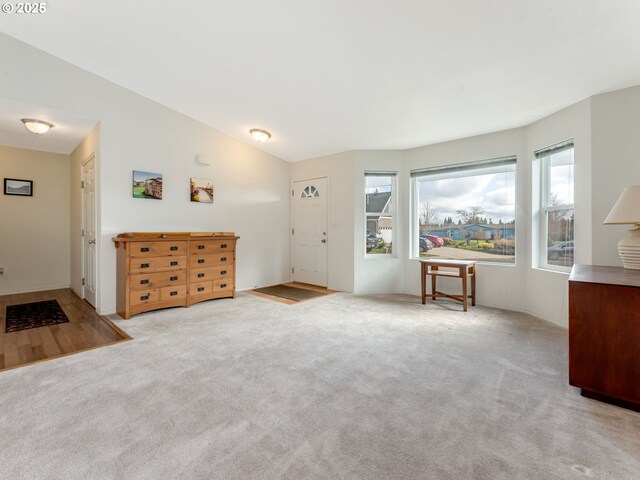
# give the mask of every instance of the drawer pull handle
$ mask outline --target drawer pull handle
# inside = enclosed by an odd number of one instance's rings
[[[171,293],[170,291],[170,296],[175,296],[179,293],[176,291],[172,291]]]
[[[178,249],[178,247],[176,246],[171,246],[170,249],[172,251],[177,251]]]
[[[203,259],[198,259],[198,262],[197,263],[201,264],[205,263],[205,260]]]
[[[149,252],[149,248],[147,247],[142,247],[141,250],[141,252]]]
[[[145,301],[149,299],[149,296],[147,295],[143,295],[145,296],[141,296],[140,299],[140,300]]]
[[[169,264],[172,266],[177,266],[178,264],[178,262],[177,261],[173,261]]]
[[[221,248],[227,248],[227,244],[221,244]]]
[[[196,276],[199,278],[203,278],[205,275],[204,273],[200,273]]]
[[[199,245],[196,247],[200,250],[206,249],[205,248],[205,246],[203,245]]]
[[[141,263],[141,268],[149,268],[149,264],[147,263],[143,263],[142,265]]]
[[[220,286],[221,288],[225,288],[227,286],[226,282],[225,284],[221,284]]]
[[[178,277],[176,276],[172,276],[171,278],[170,276],[170,281],[174,281],[178,280]]]
[[[147,279],[143,279],[145,280],[141,280],[140,283],[141,284],[148,284],[149,282],[149,280]]]
[[[221,273],[221,275],[223,275],[227,274],[227,271],[226,270],[222,270]]]
[[[224,261],[223,262],[227,260],[227,257],[221,257],[220,261]]]
[[[198,287],[198,292],[204,291],[206,289],[203,287]]]

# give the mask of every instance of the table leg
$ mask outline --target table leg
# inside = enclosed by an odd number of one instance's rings
[[[468,302],[467,283],[467,268],[465,267],[461,267],[460,269],[460,273],[462,281],[462,289],[463,305],[463,309],[466,313],[467,309]]]
[[[432,275],[431,282],[431,296],[432,300],[435,300],[436,298],[436,275]]]
[[[471,267],[471,273],[472,271],[471,278],[471,290],[472,306],[476,306],[476,272],[475,265]]]
[[[426,265],[423,263],[421,263],[421,293],[422,297],[421,298],[423,306],[426,302]]]

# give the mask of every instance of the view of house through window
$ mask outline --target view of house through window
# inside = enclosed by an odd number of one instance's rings
[[[541,249],[541,267],[565,270],[570,269],[574,262],[574,149],[573,142],[567,142],[536,152],[536,158],[540,159],[542,184],[541,187],[541,220],[542,224],[540,230],[542,234]]]
[[[481,162],[426,169],[412,172],[414,233],[414,255],[422,257],[436,257],[450,259],[465,259],[489,262],[514,263],[516,246],[515,201],[515,175],[516,157],[508,157]]]
[[[394,217],[393,199],[394,193],[395,173],[373,173],[367,172],[365,175],[365,215],[366,219],[365,246],[367,254],[392,254],[394,237],[393,235]]]

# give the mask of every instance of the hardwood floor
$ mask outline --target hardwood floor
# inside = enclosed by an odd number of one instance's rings
[[[132,339],[128,335],[107,319],[97,314],[91,306],[82,300],[70,289],[60,289],[47,291],[0,296],[0,372],[5,370],[104,346]],[[51,326],[28,329],[15,332],[5,333],[5,318],[7,305],[20,304],[48,300],[57,300],[70,322]]]

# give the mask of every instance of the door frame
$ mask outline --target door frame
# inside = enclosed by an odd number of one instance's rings
[[[99,248],[98,220],[97,216],[98,210],[98,166],[96,153],[94,151],[81,162],[80,169],[80,180],[82,183],[84,167],[92,160],[94,161],[94,193],[95,197],[93,217],[94,222],[93,226],[96,238],[95,249],[95,260],[94,271],[95,277],[94,281],[95,289],[95,306],[90,304],[97,312],[99,301],[99,290],[98,285],[99,277],[98,273],[99,257]],[[83,189],[81,186],[80,191],[80,232],[78,232],[80,236],[80,252],[81,278],[85,279],[85,257],[84,253],[85,246],[84,242],[83,227],[85,207]],[[81,284],[80,298],[85,299],[85,285]]]
[[[316,176],[297,178],[292,178],[290,185],[291,196],[290,197],[290,223],[289,228],[290,252],[289,281],[293,283],[293,274],[292,270],[294,262],[293,253],[293,236],[292,232],[294,221],[294,184],[298,182],[303,182],[326,178],[327,190],[327,257],[327,263],[326,267],[327,275],[327,284],[326,288],[329,288],[330,280],[329,282],[330,276],[329,261],[331,248],[332,244],[329,225],[331,225],[331,206],[330,202],[331,196],[331,180],[329,174],[314,175]]]

